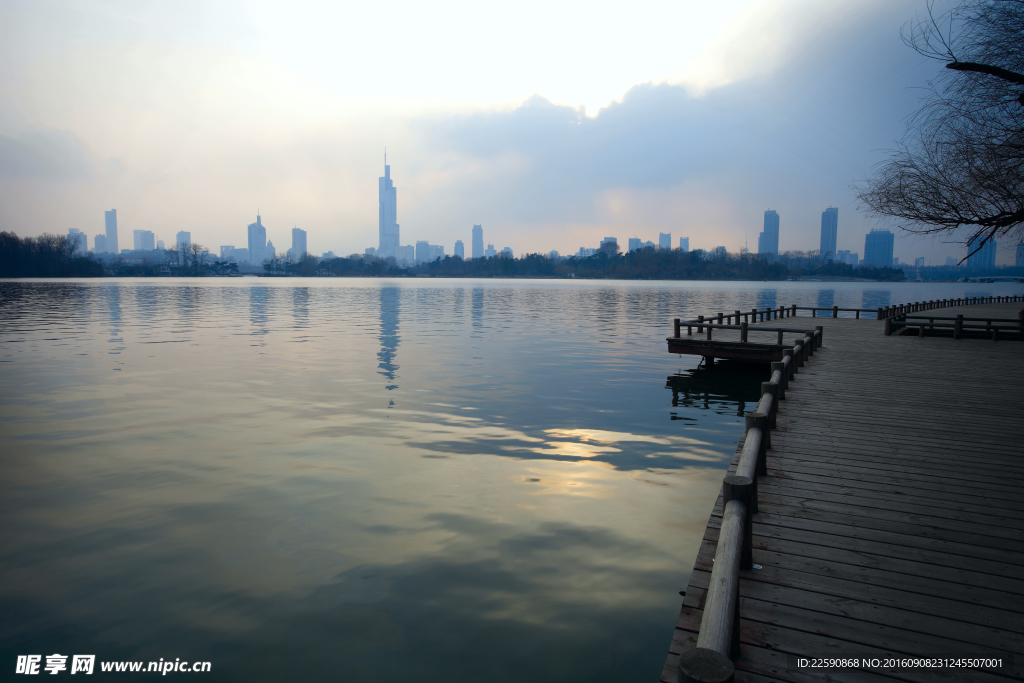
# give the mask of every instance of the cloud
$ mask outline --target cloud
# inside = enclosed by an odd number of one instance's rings
[[[74,134],[58,130],[31,130],[15,136],[0,136],[0,175],[30,179],[86,181],[94,177],[94,167],[92,157],[84,145]]]

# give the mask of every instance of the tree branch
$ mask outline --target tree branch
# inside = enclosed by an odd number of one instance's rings
[[[999,67],[979,63],[954,61],[946,65],[947,69],[959,71],[967,71],[992,75],[1015,84],[1024,85],[1024,75]]]

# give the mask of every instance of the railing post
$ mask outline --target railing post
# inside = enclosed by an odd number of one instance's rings
[[[793,346],[784,350],[783,353],[784,358],[788,356],[790,360],[788,364],[788,368],[787,387],[788,385],[788,381],[792,379],[795,375],[797,370],[796,360],[794,356]]]
[[[678,339],[681,335],[681,320],[677,317],[674,321],[674,337]]]
[[[699,315],[697,319],[698,322],[697,327],[697,334],[701,334],[703,331],[703,327],[702,323],[704,319],[704,315]]]
[[[780,361],[773,361],[770,366],[770,369],[773,375],[776,371],[780,371],[780,381],[778,385],[778,390],[777,397],[780,401],[785,399],[785,391],[788,386],[788,372],[784,363]]]
[[[757,323],[758,321],[757,317],[758,313],[757,309],[755,307],[751,312],[750,322],[753,323]]]
[[[816,347],[820,347],[823,343],[823,326],[816,326],[815,330],[819,333],[816,338]]]
[[[717,321],[719,325],[723,324],[723,317],[724,317],[722,312],[721,311],[718,315],[718,321]]]
[[[791,308],[791,317],[796,317],[796,306],[794,303]]]
[[[740,325],[741,321],[741,314],[739,310],[735,310],[734,312],[735,318],[735,323],[736,325]]]
[[[747,342],[748,338],[748,323],[745,321],[740,324],[741,330],[741,342]]]
[[[723,507],[733,500],[738,500],[744,503],[745,510],[744,529],[744,536],[741,548],[740,569],[752,569],[752,515],[756,510],[756,482],[749,477],[737,475],[727,475],[723,480]]]
[[[892,318],[886,317],[884,324],[884,336],[892,336]]]
[[[838,306],[834,305],[832,309],[833,316],[832,317],[834,318],[838,318]]]
[[[812,308],[812,317],[816,317],[817,308]]]
[[[707,327],[706,340],[711,341],[712,339],[712,333],[713,329],[710,324]]]
[[[963,321],[964,317],[962,314],[958,314],[954,323],[954,339],[960,339],[962,336]]]
[[[771,395],[773,399],[772,404],[772,408],[768,416],[768,426],[771,430],[776,428],[776,415],[779,384],[773,384],[770,382],[762,382],[761,387],[762,395],[767,394]]]
[[[782,345],[783,341],[783,330],[779,329],[777,333],[777,345]]]

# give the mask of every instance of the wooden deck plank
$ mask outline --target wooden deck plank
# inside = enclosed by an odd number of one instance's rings
[[[767,476],[759,478],[759,511],[754,517],[754,561],[763,568],[740,573],[741,657],[735,662],[738,680],[819,681],[1003,681],[1024,679],[1024,499],[1024,446],[1019,434],[1024,412],[1018,393],[1024,384],[1024,344],[974,339],[882,335],[882,321],[800,317],[770,321],[770,326],[824,327],[823,344],[798,372],[779,406],[778,429],[772,432]],[[903,670],[879,672],[839,670],[809,672],[789,669],[788,654],[954,654],[1014,653],[1018,671]],[[721,496],[712,510],[682,606],[661,680],[674,683],[679,651],[695,644],[721,521]],[[1014,317],[1024,304],[998,304],[933,311],[937,316]]]

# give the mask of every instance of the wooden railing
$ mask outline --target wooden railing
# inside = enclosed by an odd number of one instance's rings
[[[755,323],[790,317],[797,317],[799,311],[811,311],[811,317],[817,317],[817,311],[831,312],[833,318],[838,318],[840,312],[855,312],[855,317],[859,319],[861,313],[874,313],[876,319],[886,319],[906,315],[910,313],[960,306],[996,303],[1009,303],[1024,302],[1024,296],[1017,295],[1000,297],[980,297],[934,300],[915,302],[893,306],[881,307],[874,309],[829,307],[781,306],[777,308],[752,309],[747,312],[736,310],[732,313],[719,312],[717,315],[701,316],[690,320],[674,319],[674,336],[678,338],[681,334],[681,326],[687,326],[687,336],[692,336],[692,327],[697,327],[699,335],[705,327],[721,327],[725,329],[739,329],[742,323]],[[778,331],[778,328],[757,328],[763,331]]]
[[[782,361],[772,363],[770,381],[762,383],[762,396],[754,412],[746,414],[746,432],[735,472],[725,477],[722,486],[723,518],[696,646],[682,653],[679,662],[679,683],[725,683],[733,679],[734,669],[732,662],[740,653],[739,621],[740,617],[739,582],[741,571],[761,568],[753,563],[752,546],[752,517],[758,510],[757,477],[767,474],[767,451],[771,444],[771,430],[775,428],[778,402],[784,399],[790,381],[805,362],[821,344],[822,332],[820,328],[805,334],[802,340],[791,349],[786,350]]]
[[[887,336],[907,330],[916,328],[919,336],[925,336],[926,331],[932,334],[949,332],[954,339],[962,339],[965,332],[970,336],[981,336],[973,333],[983,333],[994,341],[999,340],[1001,336],[1005,339],[1024,339],[1024,312],[1016,319],[990,318],[969,318],[959,315],[952,317],[901,315],[886,319],[884,333]]]

